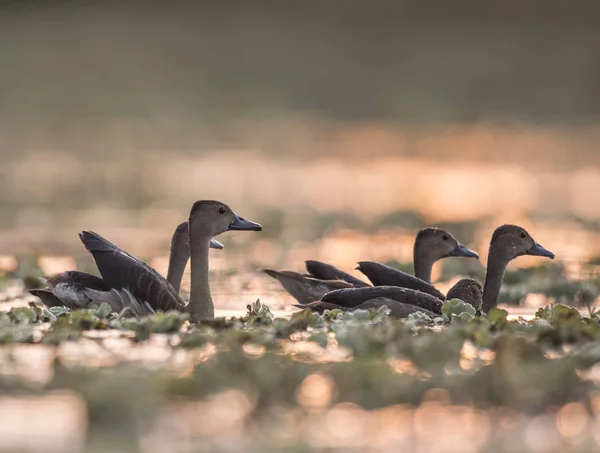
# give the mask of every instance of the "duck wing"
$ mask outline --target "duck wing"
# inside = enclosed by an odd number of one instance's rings
[[[360,261],[357,269],[368,277],[374,286],[394,286],[411,289],[429,294],[443,301],[445,300],[445,296],[432,285],[416,277],[383,264],[369,261]]]
[[[418,306],[404,303],[384,297],[380,297],[378,298],[370,299],[352,308],[341,306],[331,302],[317,301],[309,303],[305,305],[293,305],[299,308],[303,309],[307,308],[316,313],[323,314],[325,310],[330,310],[339,309],[343,311],[351,311],[359,309],[378,309],[383,306],[389,307],[390,311],[389,316],[396,318],[407,318],[410,314],[418,312],[426,314],[432,319],[438,316],[436,313]]]
[[[367,301],[372,299],[383,298],[394,300],[403,303],[417,306],[438,314],[441,314],[442,301],[432,295],[418,291],[410,289],[391,286],[378,286],[374,287],[360,288],[341,289],[329,292],[322,297],[320,301],[328,302],[349,308],[354,308]]]
[[[94,275],[88,273],[77,271],[68,271],[46,278],[47,284],[47,288],[30,290],[30,294],[40,298],[43,304],[48,307],[63,306],[73,309],[78,309],[85,308],[93,301],[85,294],[85,290],[89,288],[100,292],[111,290],[102,279]]]
[[[95,275],[79,271],[66,271],[47,278],[46,279],[49,287],[54,288],[60,284],[72,286],[75,291],[80,291],[86,288],[89,288],[100,291],[108,291],[110,288],[103,279]]]
[[[134,315],[144,316],[155,312],[147,302],[140,302],[126,289],[110,289],[103,280],[96,276],[78,271],[67,271],[48,278],[48,288],[29,290],[30,294],[39,298],[46,307],[66,307],[74,310],[89,308],[92,304],[109,303],[113,312],[120,313],[124,308],[128,308]]]
[[[126,252],[114,244],[92,231],[82,231],[79,236],[86,249],[91,253],[102,276],[105,283],[112,289],[127,289],[136,300],[147,302],[153,310],[161,310],[165,311],[174,309],[181,311],[185,311],[185,305],[173,287],[166,279],[150,266]]]
[[[135,316],[144,316],[155,313],[155,311],[148,302],[141,302],[133,296],[131,292],[125,288],[119,289],[114,288],[107,291],[99,291],[92,289],[85,289],[83,293],[92,301],[89,303],[107,303],[110,305],[113,312],[120,313],[126,308],[132,312]]]
[[[339,269],[332,265],[314,260],[308,260],[304,263],[308,272],[312,277],[323,280],[342,280],[352,284],[357,287],[363,287],[370,286],[369,284]]]
[[[322,296],[331,291],[342,288],[350,288],[355,287],[351,284],[341,280],[322,280],[307,276],[291,271],[278,271],[270,269],[264,269],[263,272],[279,281],[286,291],[296,299],[301,304],[306,304],[321,299]]]
[[[315,301],[305,304],[294,304],[295,307],[302,309],[309,309],[314,312],[321,314],[323,314],[325,310],[330,310],[339,309],[343,311],[347,311],[350,310],[346,307],[343,307],[332,303],[320,301]]]
[[[401,302],[383,297],[372,299],[363,302],[354,309],[378,309],[383,306],[387,306],[390,310],[389,316],[396,318],[406,318],[413,313],[420,312],[427,315],[432,319],[438,316],[438,314],[419,306]]]

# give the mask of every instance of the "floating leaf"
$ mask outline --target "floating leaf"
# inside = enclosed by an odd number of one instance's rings
[[[508,316],[508,312],[506,310],[495,307],[488,312],[487,317],[491,324],[500,327],[504,326],[506,324]]]
[[[12,322],[21,323],[31,324],[35,323],[38,319],[38,315],[37,311],[31,308],[21,307],[12,307],[8,314]]]
[[[421,326],[427,325],[433,322],[431,318],[427,314],[423,312],[417,311],[409,315],[407,319],[406,324],[412,327]],[[442,322],[443,322],[443,318],[436,318]]]
[[[471,305],[459,299],[452,299],[444,302],[442,306],[442,316],[447,323],[454,319],[458,319],[462,321],[467,322],[473,319],[476,313],[476,309]]]

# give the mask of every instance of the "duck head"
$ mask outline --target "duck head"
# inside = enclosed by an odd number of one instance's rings
[[[522,227],[515,225],[506,224],[499,227],[494,231],[490,244],[490,259],[498,260],[507,263],[511,260],[520,256],[529,255],[539,256],[554,259],[555,255],[535,241],[531,235]]]
[[[199,237],[209,237],[211,238],[227,231],[234,230],[261,231],[262,227],[260,224],[243,218],[239,216],[228,206],[224,203],[218,201],[208,200],[201,200],[195,202],[190,212],[189,224],[190,228],[190,240]]]
[[[479,254],[463,245],[448,232],[440,228],[424,228],[418,232],[415,242],[415,252],[420,251],[424,251],[418,253],[424,253],[426,251],[436,260],[448,257],[466,257],[479,258]]]
[[[504,274],[507,266],[510,261],[520,256],[529,255],[540,256],[554,259],[554,254],[536,242],[526,230],[520,226],[507,224],[499,227],[494,231],[490,244],[484,289],[482,312],[487,313],[497,305],[498,298]]]

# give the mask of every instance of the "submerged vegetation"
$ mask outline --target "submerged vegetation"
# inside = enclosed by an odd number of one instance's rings
[[[559,304],[539,309],[533,319],[509,320],[507,311],[495,308],[486,316],[477,316],[473,307],[455,299],[444,303],[441,317],[431,319],[419,313],[403,321],[389,318],[385,307],[375,311],[326,311],[322,316],[307,310],[294,313],[288,318],[277,318],[259,301],[249,306],[246,315],[190,325],[188,315],[173,311],[136,319],[129,313],[112,314],[107,304],[74,312],[63,308],[19,307],[0,314],[0,339],[5,365],[0,373],[0,391],[7,397],[69,395],[84,408],[84,427],[63,426],[61,430],[85,429],[85,441],[68,451],[103,451],[112,447],[121,451],[197,451],[310,451],[326,448],[368,448],[374,451],[421,446],[423,451],[444,451],[444,445],[475,451],[485,446],[490,451],[547,451],[566,449],[586,451],[597,447],[594,427],[600,406],[600,312],[584,312]],[[27,344],[51,354],[42,372],[39,363],[20,364],[19,355]],[[445,441],[432,439],[432,432],[444,433]]]

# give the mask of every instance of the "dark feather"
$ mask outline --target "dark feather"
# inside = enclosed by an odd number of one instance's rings
[[[407,318],[410,314],[418,312],[426,314],[431,318],[436,318],[437,314],[431,311],[418,306],[400,302],[387,298],[381,297],[367,300],[352,308],[346,307],[329,302],[317,301],[304,305],[295,305],[296,307],[304,309],[307,308],[316,313],[323,314],[325,310],[331,310],[338,309],[342,311],[353,311],[359,309],[363,309],[367,310],[372,309],[378,309],[383,306],[389,307],[390,311],[389,316],[396,318]]]
[[[323,296],[321,300],[350,308],[354,308],[367,301],[372,299],[385,298],[408,304],[415,305],[438,314],[441,313],[442,302],[437,298],[429,294],[410,289],[391,286],[378,286],[376,287],[341,289],[327,293]]]
[[[432,285],[416,277],[392,268],[391,267],[380,263],[368,261],[360,261],[357,269],[368,277],[374,286],[394,286],[411,289],[432,295],[442,301],[445,301],[445,296]]]
[[[109,287],[119,289],[124,288],[130,291],[137,300],[148,302],[153,309],[167,311],[172,309],[184,311],[186,306],[170,283],[150,266],[126,252],[94,232],[90,231],[82,231],[79,236],[87,250],[91,253],[104,280]]]
[[[426,314],[432,319],[438,316],[438,314],[419,306],[400,302],[390,299],[382,297],[368,300],[356,307],[356,309],[378,309],[383,306],[387,306],[390,310],[389,316],[396,318],[407,318],[410,314],[420,312]]]
[[[51,292],[51,290],[43,289],[30,289],[29,293],[39,298],[45,306],[49,308],[53,307],[57,307],[66,306],[61,299],[60,299]]]
[[[264,269],[263,272],[279,281],[286,291],[292,295],[300,304],[306,304],[320,299],[325,294],[331,291],[342,288],[350,288],[354,286],[347,282],[340,280],[325,281],[306,276],[292,271],[277,271],[270,269]]]
[[[56,286],[60,283],[64,283],[72,286],[76,290],[82,290],[85,288],[90,288],[99,291],[108,291],[110,289],[103,279],[94,275],[85,272],[77,271],[65,271],[67,272],[60,273],[46,279],[50,287],[51,286]]]
[[[342,280],[352,284],[358,287],[365,287],[370,285],[359,279],[329,264],[314,260],[307,260],[305,263],[308,273],[315,278],[325,280]]]

